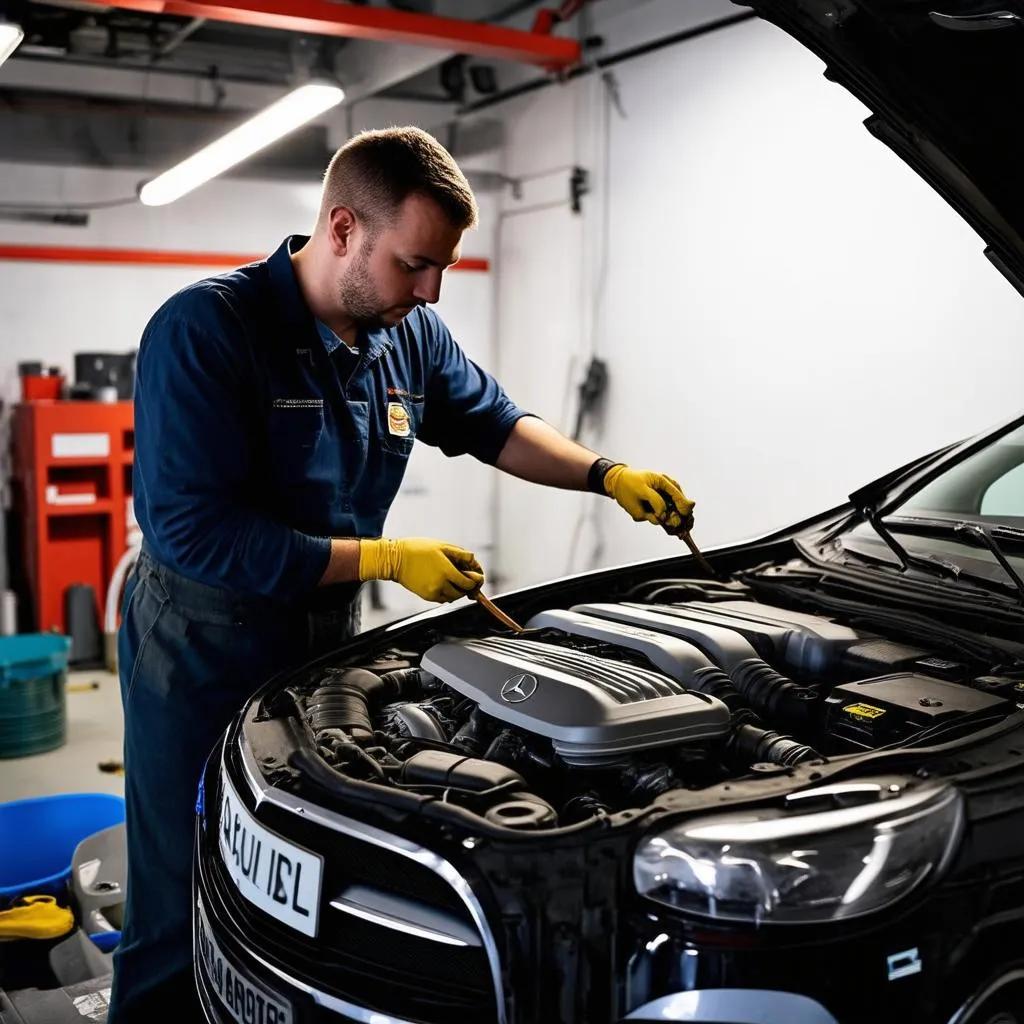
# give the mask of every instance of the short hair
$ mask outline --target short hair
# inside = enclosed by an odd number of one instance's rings
[[[324,176],[320,216],[324,218],[330,209],[341,206],[350,208],[371,233],[397,217],[400,206],[412,194],[424,194],[436,202],[452,226],[464,230],[477,226],[477,203],[468,181],[449,152],[431,134],[412,126],[362,131],[352,138],[335,153]]]

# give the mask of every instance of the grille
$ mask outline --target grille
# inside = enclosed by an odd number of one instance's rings
[[[223,868],[214,829],[204,837],[203,873],[237,923],[239,941],[302,982],[378,1013],[434,1024],[484,1024],[495,1019],[495,996],[487,953],[482,946],[458,946],[410,934],[351,915],[330,906],[331,901],[352,885],[364,885],[444,911],[478,932],[469,911],[453,889],[429,868],[397,853],[312,822],[265,802],[258,817],[268,828],[325,857],[318,935],[314,940],[286,927],[245,900]],[[248,796],[236,778],[236,789]]]
[[[266,819],[268,825],[297,841],[309,845],[325,856],[325,890],[332,885],[335,896],[348,886],[364,885],[418,901],[450,914],[472,927],[473,921],[464,903],[446,881],[424,865],[385,848],[306,822],[273,808],[267,808]]]
[[[369,976],[379,979],[381,971],[402,979],[414,975],[433,990],[452,986],[452,995],[457,994],[472,1002],[489,998],[491,985],[486,955],[482,947],[461,947],[419,938],[354,917],[336,910],[325,911],[326,919],[321,929],[324,945],[353,961],[362,960]]]

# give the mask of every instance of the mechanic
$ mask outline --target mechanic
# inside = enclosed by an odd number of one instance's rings
[[[118,653],[125,726],[128,882],[122,941],[116,953],[110,1024],[146,1023],[173,1007],[175,1021],[203,1020],[192,976],[191,867],[197,785],[206,756],[245,700],[272,675],[333,649],[358,630],[358,590],[364,581],[394,580],[427,601],[448,602],[480,590],[485,574],[474,553],[438,539],[381,537],[384,520],[399,488],[414,439],[437,446],[449,457],[467,453],[512,475],[544,485],[608,494],[634,518],[678,530],[694,507],[672,479],[605,460],[518,407],[491,376],[467,358],[429,304],[438,302],[444,270],[459,259],[462,234],[477,223],[477,208],[469,184],[448,152],[428,134],[410,127],[358,134],[336,153],[325,175],[319,214],[311,237],[290,236],[270,258],[187,287],[166,301],[146,326],[138,353],[135,399],[135,511],[145,542],[125,587]]]

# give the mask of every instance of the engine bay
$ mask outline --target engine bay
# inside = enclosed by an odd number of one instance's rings
[[[421,650],[389,650],[355,664],[314,668],[287,687],[310,754],[334,777],[368,785],[382,794],[400,791],[441,801],[494,826],[525,831],[558,829],[645,806],[674,789],[696,790],[739,779],[871,752],[921,747],[963,739],[1016,713],[1024,682],[830,616],[786,608],[694,581],[680,581],[669,592],[652,591],[635,600],[583,603],[533,613],[523,633],[478,631],[472,635],[432,635]]]

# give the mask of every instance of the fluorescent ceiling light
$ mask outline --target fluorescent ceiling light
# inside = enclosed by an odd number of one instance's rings
[[[154,206],[170,203],[250,157],[340,103],[344,97],[344,91],[337,85],[313,82],[299,87],[208,146],[142,186],[138,197],[143,204]]]
[[[4,63],[13,53],[24,38],[24,33],[21,27],[16,24],[0,21],[0,66]]]

